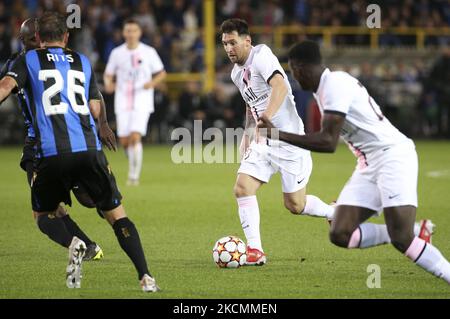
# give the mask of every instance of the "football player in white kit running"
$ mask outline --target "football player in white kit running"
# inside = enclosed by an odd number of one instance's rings
[[[268,182],[273,173],[280,172],[285,206],[291,213],[323,217],[331,219],[334,211],[333,207],[322,202],[318,197],[306,194],[306,188],[312,169],[312,162],[310,152],[285,143],[269,143],[269,139],[258,137],[258,132],[251,142],[250,131],[251,125],[255,128],[258,117],[263,115],[272,119],[277,128],[297,134],[304,134],[304,128],[303,123],[296,110],[291,88],[286,75],[277,58],[265,44],[252,46],[247,23],[240,19],[228,19],[221,24],[222,42],[225,50],[229,58],[234,65],[231,75],[232,80],[239,90],[247,105],[247,119],[246,130],[241,145],[241,154],[244,154],[239,170],[234,190],[238,205],[241,224],[247,240],[247,265],[262,265],[267,261],[262,247],[259,227],[260,221],[260,214],[256,194],[261,185]]]
[[[289,66],[293,75],[304,90],[312,91],[322,113],[322,128],[320,132],[303,135],[294,134],[278,130],[276,123],[271,123],[270,118],[263,114],[257,124],[260,129],[265,128],[267,135],[308,150],[320,152],[335,152],[340,134],[358,158],[358,164],[352,176],[340,193],[330,231],[330,239],[335,245],[346,248],[365,248],[388,242],[419,266],[450,284],[450,264],[436,247],[419,236],[414,231],[417,203],[418,158],[413,141],[397,130],[381,112],[380,108],[357,79],[345,72],[337,71],[333,72],[322,65],[319,45],[312,41],[304,41],[292,47],[289,53]],[[362,224],[366,220],[383,209],[386,225]]]
[[[115,109],[117,128],[117,133],[120,143],[125,148],[129,163],[129,168],[127,185],[138,185],[142,166],[143,153],[142,136],[146,136],[149,117],[154,111],[154,87],[162,81],[167,76],[157,50],[139,41],[143,31],[136,20],[129,19],[124,22],[123,35],[125,43],[112,50],[105,70],[104,77],[105,90],[109,93],[115,92]],[[116,78],[114,84],[114,75]]]

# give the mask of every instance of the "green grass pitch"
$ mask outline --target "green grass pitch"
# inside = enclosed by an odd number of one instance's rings
[[[172,164],[170,157],[170,147],[145,147],[143,173],[140,187],[125,187],[127,163],[123,152],[106,152],[124,198],[123,202],[127,212],[139,230],[150,268],[163,291],[157,294],[141,293],[134,267],[120,248],[109,225],[98,217],[95,211],[83,208],[77,202],[69,211],[72,217],[92,239],[98,242],[106,254],[102,261],[84,263],[82,289],[68,289],[65,285],[66,250],[47,239],[38,229],[32,219],[30,204],[30,195],[24,172],[18,166],[21,151],[20,147],[0,149],[0,211],[0,298],[299,298],[450,298],[449,286],[416,266],[389,245],[363,250],[347,250],[333,246],[328,240],[328,225],[325,220],[292,215],[283,207],[280,181],[277,175],[259,191],[258,197],[261,211],[261,226],[262,238],[269,263],[262,267],[245,267],[237,269],[218,269],[212,259],[212,248],[216,240],[223,236],[233,234],[245,239],[240,224],[232,189],[238,164]],[[431,218],[437,226],[433,242],[446,257],[450,259],[450,142],[418,142],[417,146],[420,162],[418,219]],[[342,144],[335,155],[313,154],[314,168],[307,191],[329,202],[335,199],[355,166],[355,159]],[[372,263],[381,267],[381,288],[368,289],[366,282],[369,275],[367,268]],[[382,224],[382,216],[373,220]]]

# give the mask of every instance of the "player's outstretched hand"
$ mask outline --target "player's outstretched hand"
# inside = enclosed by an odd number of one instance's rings
[[[114,133],[109,126],[107,122],[106,122],[101,125],[99,125],[99,136],[103,144],[105,144],[109,150],[117,151],[117,147],[115,135]]]
[[[271,133],[275,133],[276,129],[275,127],[268,117],[264,114],[260,116],[257,123],[257,128],[259,129],[259,133],[264,136],[266,136],[270,138],[273,134]]]

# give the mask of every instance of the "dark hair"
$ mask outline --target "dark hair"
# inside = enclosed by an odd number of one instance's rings
[[[220,29],[222,34],[225,33],[231,33],[235,30],[237,32],[239,36],[242,35],[250,35],[247,22],[245,20],[234,18],[230,19],[228,19],[224,21],[221,25]]]
[[[306,40],[292,46],[289,51],[288,56],[289,60],[292,60],[296,62],[310,64],[321,64],[322,60],[319,45],[315,42],[310,40]]]
[[[37,32],[39,35],[41,41],[59,41],[63,40],[64,34],[68,31],[66,23],[66,16],[57,12],[45,12],[41,17],[37,19],[36,28]]]
[[[132,17],[130,18],[125,19],[123,23],[123,27],[125,27],[126,24],[136,24],[139,28],[143,29],[142,28],[140,24],[135,18]]]

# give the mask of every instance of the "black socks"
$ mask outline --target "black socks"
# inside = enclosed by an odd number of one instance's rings
[[[90,239],[79,227],[70,217],[68,214],[61,218],[69,233],[73,236],[75,236],[84,241],[87,247],[93,243]]]
[[[73,237],[66,227],[63,221],[59,218],[54,215],[42,215],[37,217],[37,224],[40,230],[45,234],[52,240],[57,243],[67,248],[69,247]]]
[[[139,235],[135,226],[127,217],[116,220],[113,225],[113,229],[121,247],[126,253],[132,261],[138,273],[138,279],[140,280],[144,274],[148,274],[151,276],[148,270],[147,265],[141,243]]]

